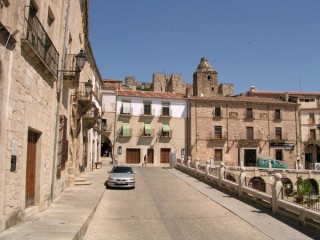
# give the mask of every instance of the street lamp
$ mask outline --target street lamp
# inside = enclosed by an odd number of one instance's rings
[[[93,88],[92,82],[93,81],[89,80],[85,83],[85,91],[87,96],[91,93]]]
[[[87,58],[86,59],[86,54],[84,53],[82,49],[81,49],[79,53],[75,56],[76,60],[76,71],[81,71],[81,70],[84,66],[86,62]]]

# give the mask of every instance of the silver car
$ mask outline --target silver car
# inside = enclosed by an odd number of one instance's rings
[[[106,182],[105,181],[105,186],[108,188],[112,187],[127,188],[135,188],[135,174],[136,174],[130,166],[113,166],[112,170],[109,172],[109,176]]]

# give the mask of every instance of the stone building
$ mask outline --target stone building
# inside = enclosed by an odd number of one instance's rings
[[[211,157],[215,163],[223,162],[227,165],[240,165],[242,160],[245,166],[255,166],[257,157],[276,158],[274,159],[283,160],[288,166],[293,167],[297,157],[297,153],[295,148],[298,131],[296,127],[297,108],[297,104],[266,98],[255,98],[240,96],[236,97],[189,97],[189,104],[188,135],[188,146],[189,154],[193,159],[198,158],[203,163]]]
[[[91,161],[99,157],[94,151],[99,148],[98,143],[100,136],[93,128],[98,119],[101,106],[101,78],[93,57],[88,37],[88,1],[82,0],[55,1],[51,0],[23,0],[19,1],[0,1],[0,129],[0,151],[2,155],[0,162],[0,232],[29,216],[48,207],[56,197],[60,195],[66,187],[73,184],[85,164],[90,165]],[[79,49],[83,49],[86,54],[87,63],[82,67],[79,62],[86,56]]]
[[[216,162],[223,162],[228,165],[239,165],[243,163],[246,166],[255,166],[257,157],[264,157],[273,158],[284,161],[289,167],[293,167],[298,156],[296,145],[297,136],[299,135],[296,123],[299,105],[281,100],[275,99],[240,96],[233,96],[233,86],[230,84],[218,84],[217,73],[211,66],[206,58],[202,58],[193,76],[194,92],[194,96],[188,97],[189,105],[188,112],[189,116],[187,129],[188,153],[193,159],[198,158],[203,163],[210,158]]]
[[[247,96],[280,99],[286,101],[293,102],[299,104],[297,123],[299,127],[299,133],[297,137],[298,145],[297,144],[298,152],[298,158],[303,166],[307,169],[315,169],[317,166],[320,170],[320,92],[292,92],[270,91],[262,91],[253,86],[246,94]]]
[[[183,95],[175,93],[167,93],[143,91],[122,90],[118,90],[116,102],[116,116],[114,129],[115,133],[114,147],[113,151],[115,156],[119,163],[141,164],[146,156],[148,163],[157,166],[168,165],[171,152],[176,152],[180,157],[180,153],[184,154],[186,146],[186,139],[187,103],[186,99]]]

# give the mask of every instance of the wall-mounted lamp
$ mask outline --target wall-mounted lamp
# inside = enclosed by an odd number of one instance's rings
[[[234,141],[232,142],[235,142],[239,140],[239,136],[240,135],[236,134],[234,136]]]
[[[85,83],[85,89],[86,95],[89,95],[92,91],[93,87],[92,82],[93,81],[89,80]]]
[[[185,149],[183,147],[181,150],[181,157],[185,156]]]
[[[81,71],[81,70],[84,66],[86,62],[87,58],[86,59],[86,54],[84,53],[82,49],[81,49],[79,53],[75,56],[76,60],[76,71]]]

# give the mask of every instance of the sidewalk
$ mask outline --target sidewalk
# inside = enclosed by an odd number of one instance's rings
[[[100,169],[94,169],[93,171],[83,173],[80,177],[85,179],[93,184],[75,186],[67,188],[59,198],[47,209],[30,217],[25,221],[14,226],[0,233],[0,239],[8,240],[6,239],[14,240],[21,239],[25,240],[56,239],[60,240],[64,239],[68,240],[73,239],[82,239],[98,204],[105,190],[104,182],[107,180],[107,171],[111,169],[111,165],[102,165]]]

